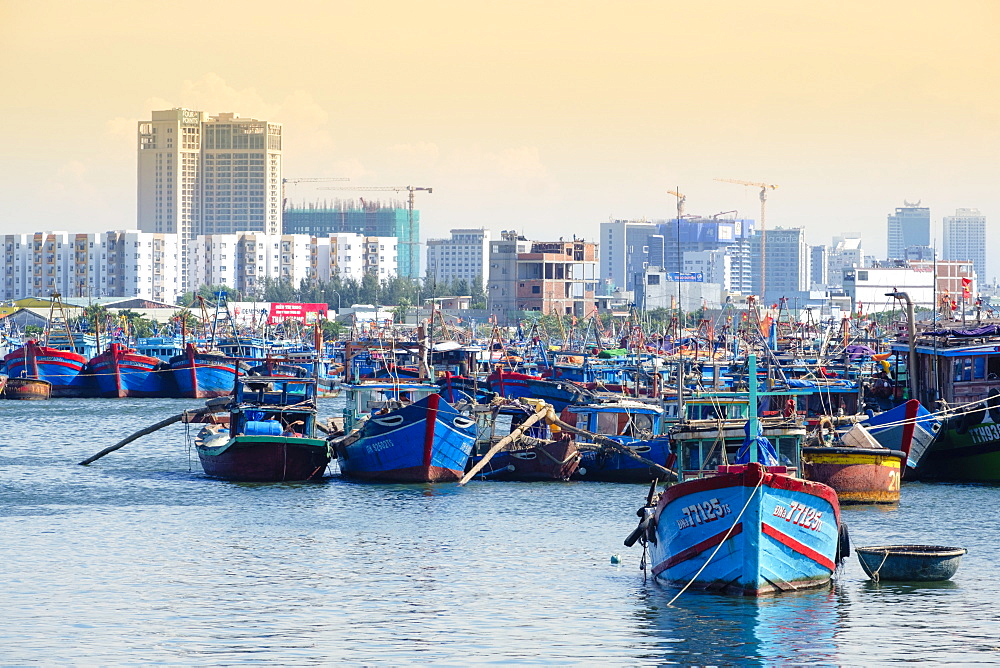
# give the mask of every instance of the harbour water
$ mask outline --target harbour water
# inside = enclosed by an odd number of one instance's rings
[[[642,486],[595,483],[535,484],[476,482],[467,485],[371,485],[338,479],[309,484],[235,484],[205,478],[181,424],[147,436],[85,468],[76,463],[142,427],[196,405],[184,400],[61,400],[0,403],[0,665],[59,664],[431,664],[772,665],[776,664],[869,665],[915,661],[968,664],[1000,662],[1000,614],[996,611],[1000,566],[993,555],[1000,525],[996,486],[905,484],[898,508],[845,508],[852,539],[859,545],[918,543],[962,546],[970,549],[953,581],[920,585],[872,584],[852,555],[831,589],[753,600],[688,592],[669,608],[675,590],[642,578],[639,549],[622,547],[646,491]],[[322,400],[321,415],[338,414],[340,400]],[[622,555],[622,565],[611,565],[612,554]]]

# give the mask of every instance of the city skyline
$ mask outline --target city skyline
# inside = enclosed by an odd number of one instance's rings
[[[285,177],[345,176],[358,186],[411,185],[435,188],[418,201],[424,239],[446,237],[451,228],[517,229],[533,236],[598,238],[599,225],[611,219],[668,219],[676,211],[670,188],[686,193],[688,213],[704,215],[735,209],[740,217],[759,219],[757,189],[714,181],[729,178],[779,184],[768,198],[767,228],[805,226],[809,244],[826,243],[846,229],[861,232],[869,254],[886,255],[886,215],[909,200],[930,208],[933,240],[941,250],[941,220],[961,208],[977,208],[988,220],[1000,217],[997,104],[1000,59],[993,39],[1000,7],[988,2],[958,2],[944,15],[918,12],[903,2],[841,4],[835,14],[792,2],[722,3],[710,8],[676,3],[505,4],[429,2],[418,13],[402,2],[291,2],[280,7],[249,1],[236,14],[224,5],[178,2],[176,10],[200,17],[181,30],[137,30],[157,5],[150,3],[0,2],[0,80],[8,92],[0,106],[11,131],[0,150],[0,233],[41,230],[137,229],[135,127],[154,110],[182,107],[270,120],[285,127]],[[328,194],[297,186],[288,196],[297,199]],[[984,282],[998,270],[989,264]],[[987,245],[998,241],[988,228]]]

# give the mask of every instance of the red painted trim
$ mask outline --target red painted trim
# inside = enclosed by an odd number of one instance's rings
[[[199,398],[199,390],[196,367],[195,354],[195,349],[192,344],[188,344],[187,351],[187,355],[190,366],[190,371],[192,390],[192,396],[195,398]]]
[[[431,464],[435,426],[440,398],[439,394],[435,393],[428,396],[428,407],[425,419],[425,431],[424,454],[423,465],[428,468]]]
[[[833,561],[816,551],[766,523],[762,522],[761,527],[763,534],[769,536],[798,553],[812,560],[831,571],[835,571],[835,565]]]
[[[762,486],[772,488],[803,493],[823,499],[833,508],[836,520],[839,526],[840,508],[836,491],[826,485],[792,476],[769,472],[759,464],[749,464],[742,473],[726,473],[682,482],[667,488],[661,495],[657,510],[657,515],[670,502],[693,493],[723,489],[731,487],[755,487],[763,476]]]
[[[919,408],[919,400],[912,399],[906,402],[905,420],[900,448],[908,457],[912,443],[917,413]]]
[[[732,537],[739,535],[743,530],[743,525],[741,521],[730,532],[724,531],[719,533],[673,555],[659,566],[661,571],[682,562],[686,561]]]

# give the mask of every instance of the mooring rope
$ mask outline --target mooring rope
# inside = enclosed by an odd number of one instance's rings
[[[722,539],[708,558],[702,565],[687,584],[668,602],[667,606],[670,607],[694,582],[715,556],[728,539],[734,528],[739,524],[740,520],[764,481],[764,477],[766,473],[762,471],[757,484],[738,515],[731,526],[726,532]]]

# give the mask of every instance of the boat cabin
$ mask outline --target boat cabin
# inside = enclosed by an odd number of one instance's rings
[[[428,383],[363,382],[345,385],[348,394],[344,411],[345,431],[350,431],[358,421],[367,416],[391,411],[416,402],[432,394],[439,392],[439,386]]]
[[[655,405],[626,400],[612,403],[567,407],[563,415],[564,421],[591,432],[608,436],[620,436],[639,439],[647,439],[665,433],[663,409]]]
[[[316,418],[316,380],[311,378],[294,378],[282,376],[242,376],[238,379],[233,405],[230,416],[230,433],[234,435],[262,435],[273,436],[284,435],[312,437],[315,432]]]
[[[987,399],[991,392],[1000,392],[1000,337],[990,337],[957,339],[952,337],[920,338],[915,348],[915,364],[914,372],[915,397],[925,406],[932,410],[940,399],[953,406]],[[908,348],[906,342],[893,344],[892,348],[901,359],[906,359]]]

